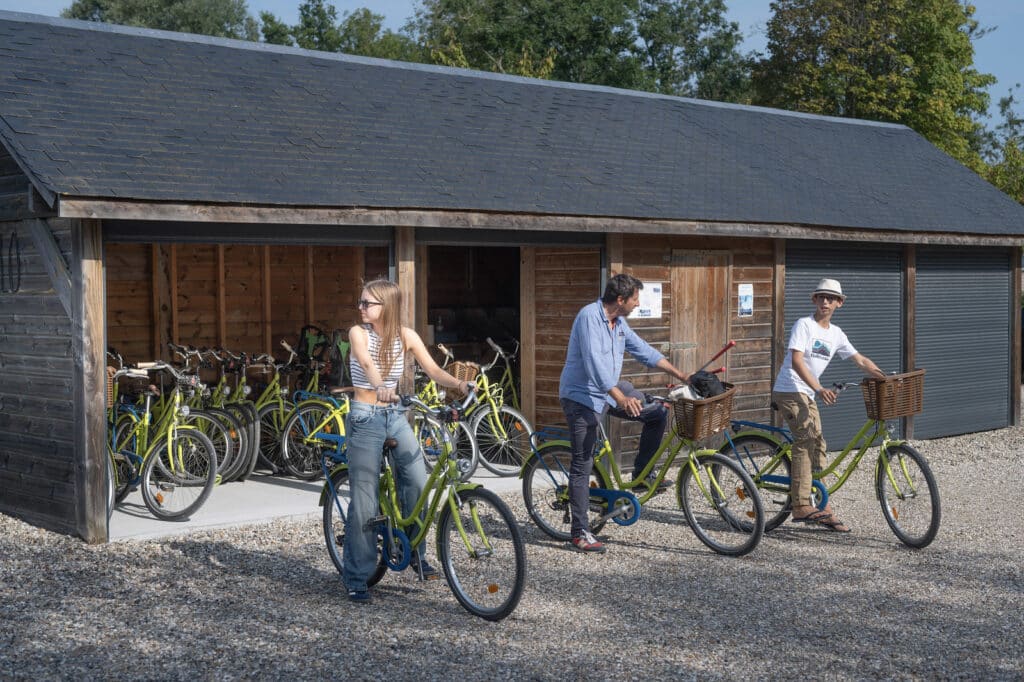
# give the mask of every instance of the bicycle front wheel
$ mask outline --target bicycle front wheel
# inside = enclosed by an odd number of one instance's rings
[[[323,510],[323,531],[329,557],[339,574],[343,574],[343,555],[345,531],[345,520],[347,516],[351,495],[348,471],[346,467],[333,472],[330,477],[330,486],[327,490]],[[366,583],[370,586],[377,584],[383,577],[387,570],[387,564],[381,550],[381,542],[378,536],[378,562],[375,570]],[[332,487],[335,495],[330,493]]]
[[[479,454],[480,461],[486,469],[499,476],[512,476],[517,474],[532,451],[530,442],[531,426],[522,414],[510,407],[503,405],[496,411],[484,410],[473,420],[472,427]]]
[[[569,474],[571,463],[571,450],[567,447],[556,445],[542,448],[528,460],[523,473],[523,493],[524,503],[531,518],[542,531],[556,540],[568,541],[571,537],[571,514],[569,502]],[[597,534],[607,523],[597,521],[607,510],[607,501],[598,497],[591,497],[588,512],[588,525],[592,533]],[[597,468],[593,468],[587,487],[611,488]]]
[[[477,488],[458,492],[459,505],[446,504],[440,514],[437,529],[437,553],[449,586],[458,601],[472,614],[491,621],[498,621],[508,616],[518,605],[525,585],[526,571],[525,547],[515,520],[508,506],[494,493],[484,488]]]
[[[153,515],[163,520],[179,520],[187,518],[201,507],[209,496],[215,484],[217,475],[217,465],[215,449],[210,439],[197,430],[179,428],[173,441],[161,439],[147,456],[142,473],[141,491],[144,503]]]
[[[281,440],[281,453],[284,466],[290,475],[303,480],[314,480],[322,474],[320,463],[324,452],[334,450],[337,446],[337,439],[343,436],[344,430],[340,417],[332,416],[332,408],[327,405],[318,403],[309,403],[298,407],[285,424]]]
[[[283,466],[281,455],[281,439],[285,423],[294,408],[293,404],[289,401],[285,401],[282,406],[275,402],[266,405],[258,411],[260,423],[259,455],[263,458],[264,462],[273,473],[277,473],[279,467]]]
[[[761,500],[752,481],[742,467],[726,456],[717,453],[712,455],[697,455],[684,463],[677,484],[677,497],[691,528],[701,542],[719,554],[734,556],[745,555],[755,548],[763,535],[765,519]]]
[[[770,531],[782,524],[791,514],[790,484],[763,480],[767,476],[783,477],[788,481],[791,475],[791,461],[787,455],[774,460],[779,445],[771,439],[757,434],[747,434],[732,439],[732,444],[725,442],[719,450],[720,453],[737,461],[751,477],[761,498],[761,502],[766,516],[765,531]]]
[[[938,488],[935,479],[925,458],[914,448],[905,444],[889,446],[880,456],[876,466],[875,482],[876,492],[884,517],[890,528],[899,540],[912,548],[924,548],[934,540],[940,524],[941,512]]]

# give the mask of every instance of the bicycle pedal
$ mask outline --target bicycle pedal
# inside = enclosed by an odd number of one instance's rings
[[[368,520],[364,525],[364,529],[368,530],[372,530],[376,528],[379,524],[385,523],[388,519],[388,517],[384,515],[379,515]]]

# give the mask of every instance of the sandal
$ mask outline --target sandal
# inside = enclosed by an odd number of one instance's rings
[[[852,531],[846,524],[836,517],[833,513],[822,510],[818,510],[806,516],[792,519],[794,523],[814,524],[823,526],[833,531],[843,533],[848,533]]]

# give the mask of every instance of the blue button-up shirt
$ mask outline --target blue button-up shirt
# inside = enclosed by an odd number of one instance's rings
[[[629,352],[635,359],[649,367],[654,366],[665,357],[641,338],[631,329],[624,317],[618,317],[612,330],[602,304],[599,300],[582,308],[575,319],[572,327],[565,364],[560,378],[559,397],[590,406],[599,414],[617,403],[607,394],[619,382],[625,350]]]

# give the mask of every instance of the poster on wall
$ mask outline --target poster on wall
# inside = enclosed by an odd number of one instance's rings
[[[750,283],[742,283],[738,285],[738,317],[751,317],[753,314],[753,285]]]
[[[643,287],[639,293],[639,304],[628,316],[629,319],[658,319],[662,317],[662,295],[663,283],[659,282],[644,282]]]

